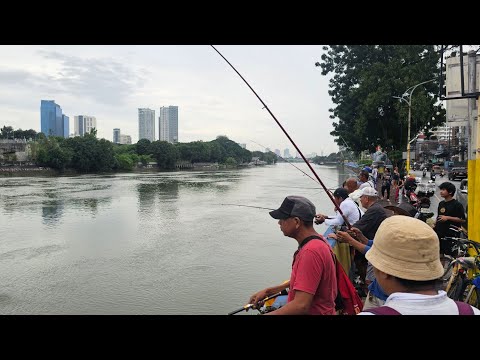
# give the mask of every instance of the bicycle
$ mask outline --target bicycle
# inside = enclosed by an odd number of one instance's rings
[[[480,244],[467,239],[453,238],[449,238],[454,241],[455,241],[459,244],[459,248],[462,253],[467,254],[468,250],[472,249],[476,252],[475,256],[461,256],[452,260],[444,274],[443,280],[449,279],[445,289],[448,296],[454,300],[465,302],[478,308],[480,308]],[[451,269],[451,274],[449,277],[448,275]]]

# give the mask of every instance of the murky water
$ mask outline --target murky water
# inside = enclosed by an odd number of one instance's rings
[[[289,279],[291,257],[296,248],[296,240],[283,236],[276,221],[270,217],[267,210],[221,204],[239,204],[272,208],[278,208],[286,195],[301,195],[313,200],[318,212],[333,213],[333,206],[319,185],[289,164],[282,164],[238,170],[165,172],[63,177],[0,178],[0,314],[225,314],[242,306],[253,292]],[[335,187],[345,179],[342,168],[313,165],[327,187]],[[308,173],[306,164],[294,164]],[[319,225],[316,230],[323,232],[325,225]]]

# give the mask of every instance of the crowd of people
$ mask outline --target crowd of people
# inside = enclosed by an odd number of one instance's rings
[[[460,225],[465,222],[463,206],[454,198],[455,187],[452,183],[444,182],[439,186],[440,195],[445,199],[438,204],[438,216],[433,227],[415,217],[417,209],[407,202],[392,205],[390,201],[390,187],[394,186],[397,201],[401,187],[408,188],[412,180],[409,176],[404,182],[395,167],[392,175],[387,168],[381,176],[371,178],[369,171],[362,170],[357,178],[348,178],[342,186],[332,193],[336,206],[334,215],[317,213],[313,202],[301,196],[287,196],[278,209],[270,212],[271,217],[277,220],[283,235],[297,240],[298,248],[293,257],[290,281],[258,291],[250,297],[249,302],[258,308],[266,297],[288,288],[287,304],[267,315],[293,314],[334,315],[337,284],[334,259],[330,246],[324,237],[315,230],[315,224],[334,226],[336,231],[327,236],[336,240],[338,247],[347,247],[352,255],[349,272],[352,278],[357,275],[361,283],[360,291],[365,299],[361,315],[413,314],[480,315],[480,310],[469,305],[458,303],[449,298],[442,288],[440,279],[445,271],[439,257],[448,250],[442,243],[441,239],[449,234],[450,224]],[[381,182],[381,195],[376,188],[377,180]],[[388,206],[381,205],[380,199],[386,199]]]

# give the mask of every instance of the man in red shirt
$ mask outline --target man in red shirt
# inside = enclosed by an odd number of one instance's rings
[[[323,237],[314,230],[313,221],[316,214],[315,207],[308,199],[300,196],[287,196],[279,209],[269,212],[272,217],[279,220],[280,229],[285,236],[293,238],[298,242],[298,249],[294,255],[290,280],[286,283],[261,290],[250,297],[249,303],[257,306],[267,297],[285,289],[289,288],[287,303],[281,308],[266,314],[273,315],[300,315],[304,314],[319,315],[335,315],[335,299],[337,295],[337,286],[336,271],[332,253],[330,247]]]

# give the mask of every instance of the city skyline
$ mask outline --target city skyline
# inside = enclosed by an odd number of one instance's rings
[[[255,141],[266,147],[283,149],[292,145],[260,102],[218,54],[209,45],[115,46],[60,46],[18,46],[2,45],[0,79],[2,99],[0,109],[4,119],[1,125],[40,131],[38,104],[41,99],[54,99],[66,114],[91,114],[100,120],[97,131],[98,138],[112,139],[113,128],[120,128],[132,136],[132,143],[138,142],[138,108],[158,109],[161,104],[175,104],[182,110],[178,136],[180,142],[210,141],[222,134],[239,143],[245,143],[250,151],[265,151]],[[333,107],[328,91],[328,80],[314,64],[319,61],[323,51],[321,45],[302,46],[298,45],[221,45],[217,47],[247,80],[286,129],[303,153],[337,152],[338,148],[330,134],[333,128],[328,109]]]

